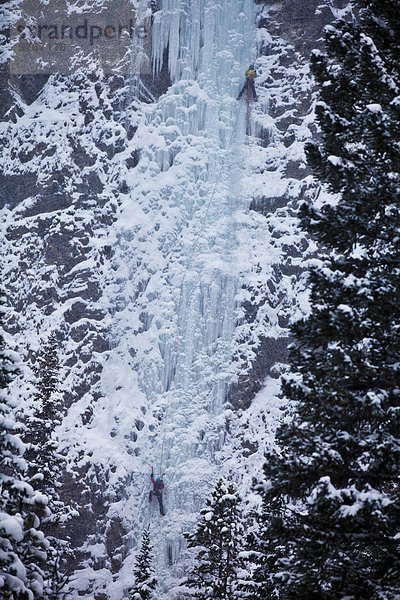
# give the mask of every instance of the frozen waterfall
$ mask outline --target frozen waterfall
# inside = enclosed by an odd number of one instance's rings
[[[153,22],[153,69],[160,70],[167,47],[172,86],[157,103],[139,106],[142,116],[132,142],[139,158],[136,166],[127,172],[127,193],[120,213],[118,238],[114,244],[114,280],[110,285],[113,309],[112,335],[115,347],[103,377],[106,390],[115,387],[115,374],[123,369],[130,374],[121,377],[120,388],[121,415],[131,414],[133,433],[127,444],[131,444],[132,470],[127,484],[125,516],[136,536],[149,517],[159,530],[159,566],[167,586],[169,574],[179,575],[179,554],[182,530],[193,522],[221,468],[218,458],[226,430],[226,414],[223,402],[228,386],[236,377],[232,357],[232,336],[237,318],[237,285],[240,254],[236,240],[236,215],[243,207],[241,177],[244,160],[245,112],[236,97],[243,80],[243,72],[254,55],[254,2],[250,0],[162,0]],[[152,464],[165,474],[167,517],[161,518],[155,506],[149,511],[147,496],[149,471]],[[147,415],[139,426],[141,413]]]

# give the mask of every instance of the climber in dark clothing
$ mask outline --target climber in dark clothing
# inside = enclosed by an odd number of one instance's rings
[[[254,65],[250,65],[248,69],[246,70],[245,74],[246,80],[243,87],[237,98],[238,101],[242,96],[246,90],[250,90],[252,93],[254,101],[258,100],[255,88],[255,83],[254,81],[257,76],[257,74],[254,68]]]
[[[150,477],[151,482],[154,488],[149,492],[149,502],[153,502],[152,501],[154,495],[157,499],[159,504],[160,514],[165,517],[165,512],[163,504],[162,490],[164,489],[164,484],[162,478],[158,476],[158,477],[154,478],[154,474],[152,469]]]

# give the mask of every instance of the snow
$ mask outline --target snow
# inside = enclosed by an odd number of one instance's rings
[[[365,106],[371,112],[376,114],[382,112],[382,108],[380,104],[374,103],[372,103]]]
[[[43,336],[53,329],[61,332],[68,412],[57,434],[72,471],[81,472],[88,490],[88,509],[101,511],[97,529],[83,547],[88,557],[73,577],[70,594],[90,598],[106,589],[112,600],[121,599],[131,578],[133,556],[144,526],[150,521],[152,536],[157,537],[157,573],[164,586],[159,598],[168,598],[181,573],[186,550],[181,533],[191,528],[219,475],[231,475],[245,493],[248,509],[259,506],[259,497],[250,491],[253,477],[260,477],[265,449],[271,447],[284,402],[280,395],[280,376],[285,370],[285,353],[274,349],[286,346],[289,322],[308,311],[306,278],[298,274],[312,248],[298,229],[296,207],[300,199],[316,193],[316,186],[305,170],[303,147],[314,119],[312,108],[300,118],[295,90],[307,95],[311,83],[307,66],[283,67],[289,46],[267,30],[255,30],[254,3],[235,0],[162,0],[153,21],[154,69],[159,71],[167,45],[172,84],[164,95],[150,104],[139,103],[135,79],[124,119],[138,129],[128,141],[109,101],[107,84],[94,65],[89,77],[99,78],[100,96],[83,71],[76,72],[76,79],[51,78],[36,101],[15,122],[0,125],[10,141],[10,152],[5,161],[6,173],[38,173],[42,187],[50,184],[58,172],[68,172],[66,207],[51,203],[47,210],[39,209],[40,196],[33,194],[5,213],[7,232],[16,238],[5,270],[18,310],[18,326],[25,336],[18,341],[26,355],[36,351]],[[257,59],[259,102],[247,116],[245,104],[235,100],[249,62],[254,61],[264,44],[270,49]],[[109,569],[106,543],[109,524],[119,520],[124,528],[124,562],[115,578]],[[150,466],[164,473],[166,517],[160,517],[157,506],[148,504]],[[60,265],[56,259],[59,235],[70,241],[71,259]],[[247,379],[255,385],[246,391],[247,407],[229,398],[237,385],[246,389]],[[87,198],[88,188],[79,187],[90,172],[99,179],[99,192]],[[90,166],[77,167],[71,138],[92,160]],[[84,100],[95,115],[87,126],[80,104]],[[123,137],[122,151],[109,158],[106,153]],[[134,154],[138,165],[128,168],[125,161]],[[46,152],[34,154],[37,143],[46,144]],[[290,176],[288,165],[295,165],[301,175]],[[77,2],[68,6],[79,13],[84,4]],[[106,340],[108,345],[96,346],[97,340]],[[26,265],[22,277],[18,265]]]
[[[275,339],[288,333],[278,325],[280,316],[288,307],[287,298],[292,295],[293,279],[285,277],[281,300],[273,307],[266,303],[250,326],[241,315],[240,298],[253,287],[260,292],[274,273],[272,265],[281,261],[287,244],[292,245],[297,235],[295,218],[289,219],[285,210],[268,220],[248,208],[252,198],[298,197],[299,186],[289,184],[278,170],[270,169],[267,178],[256,170],[265,158],[277,165],[283,156],[304,162],[303,142],[310,137],[306,125],[294,130],[299,141],[288,150],[272,145],[266,148],[245,146],[245,113],[234,99],[241,85],[253,38],[254,16],[250,2],[237,18],[239,2],[191,2],[190,11],[177,10],[184,3],[173,1],[162,3],[162,15],[156,16],[153,42],[158,45],[154,52],[155,68],[159,70],[164,48],[169,45],[169,69],[173,84],[156,105],[147,107],[134,139],[142,154],[137,168],[126,175],[130,190],[121,206],[118,243],[114,250],[115,273],[109,289],[115,297],[124,299],[123,307],[114,312],[113,332],[115,349],[104,365],[102,380],[107,404],[93,419],[93,435],[106,430],[114,418],[120,435],[106,443],[108,457],[114,449],[120,472],[132,473],[132,491],[126,490],[124,516],[134,532],[147,517],[148,474],[153,463],[157,472],[165,471],[167,516],[160,520],[156,506],[150,514],[155,527],[162,532],[162,542],[157,550],[158,573],[164,584],[167,597],[183,551],[181,532],[189,528],[221,470],[230,472],[248,488],[255,473],[260,473],[265,446],[272,443],[274,428],[280,419],[279,378],[271,379],[238,421],[223,406],[228,388],[254,359],[262,330]],[[160,416],[159,426],[147,412],[145,429],[134,433],[142,440],[140,456],[130,455],[130,466],[121,464],[121,454],[127,446],[126,439],[117,447],[123,430],[126,438],[136,409],[150,405],[152,414]],[[260,110],[254,114],[254,132],[274,131],[274,121]],[[257,451],[243,459],[243,430],[250,445],[256,441]],[[237,448],[231,437],[225,451],[227,418],[238,435]],[[128,347],[133,349],[132,372],[127,373],[123,366]],[[198,30],[204,31],[204,40],[199,51]],[[258,505],[256,495],[248,497],[249,505]],[[115,383],[120,380],[121,392],[115,393]],[[90,452],[97,455],[94,437]],[[299,310],[291,305],[292,319]],[[244,346],[243,341],[249,339],[254,345]],[[147,490],[138,497],[138,487]],[[306,300],[299,311],[308,309]],[[115,512],[122,514],[119,502]],[[246,163],[249,175],[242,169]],[[262,265],[259,273],[253,268]]]
[[[8,514],[0,511],[0,527],[2,531],[8,537],[13,539],[18,542],[22,540],[24,536],[23,529],[23,522],[22,517],[8,515]]]
[[[329,155],[327,159],[329,162],[335,166],[342,166],[343,164],[343,159],[340,157],[335,156],[333,155]]]
[[[353,309],[349,306],[344,304],[341,304],[337,306],[337,308],[338,310],[344,313],[352,314],[353,313]]]

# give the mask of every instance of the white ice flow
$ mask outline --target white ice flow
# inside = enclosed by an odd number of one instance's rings
[[[183,530],[192,524],[221,469],[217,457],[225,435],[224,397],[235,373],[232,357],[232,338],[237,318],[237,286],[240,261],[236,238],[237,211],[244,208],[241,182],[244,159],[245,111],[236,98],[254,50],[254,3],[250,0],[163,0],[153,22],[153,64],[155,72],[160,69],[167,48],[172,85],[158,103],[140,107],[144,113],[133,140],[139,163],[127,173],[128,192],[122,205],[114,248],[114,278],[110,283],[114,315],[112,324],[113,350],[103,372],[103,385],[121,406],[119,420],[131,418],[133,433],[130,439],[131,483],[127,483],[125,517],[138,539],[143,526],[150,520],[158,529],[158,562],[167,586],[170,574],[178,564]],[[156,505],[148,506],[149,472],[153,463],[156,474],[164,473],[166,517],[160,517]]]

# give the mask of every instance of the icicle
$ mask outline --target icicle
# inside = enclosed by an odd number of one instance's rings
[[[131,224],[135,224],[134,234],[122,255],[124,262],[132,261],[132,281],[146,280],[146,288],[134,298],[134,306],[125,318],[129,319],[135,310],[145,313],[140,319],[141,329],[132,336],[137,349],[136,365],[140,386],[161,419],[147,447],[156,455],[163,442],[163,469],[167,470],[166,519],[172,532],[167,544],[160,549],[163,559],[174,565],[179,557],[179,524],[174,522],[175,511],[191,514],[201,506],[202,492],[187,494],[183,469],[193,459],[197,479],[205,478],[223,441],[224,421],[220,422],[227,389],[232,380],[232,339],[236,315],[237,275],[235,262],[236,240],[235,212],[241,204],[240,174],[243,162],[244,115],[235,99],[243,80],[243,73],[249,62],[254,34],[254,3],[250,0],[162,0],[153,21],[153,70],[159,73],[167,47],[172,85],[158,103],[147,108],[145,128],[136,135],[140,153],[139,165],[129,174],[131,195],[121,213],[121,219],[128,232]],[[139,272],[138,263],[149,278]]]
[[[181,0],[163,0],[161,10],[155,13],[152,36],[153,40],[153,70],[157,73],[161,70],[163,62],[164,52],[168,47],[169,69],[171,79],[175,80],[178,70],[178,62],[180,47],[180,22],[183,9]]]

